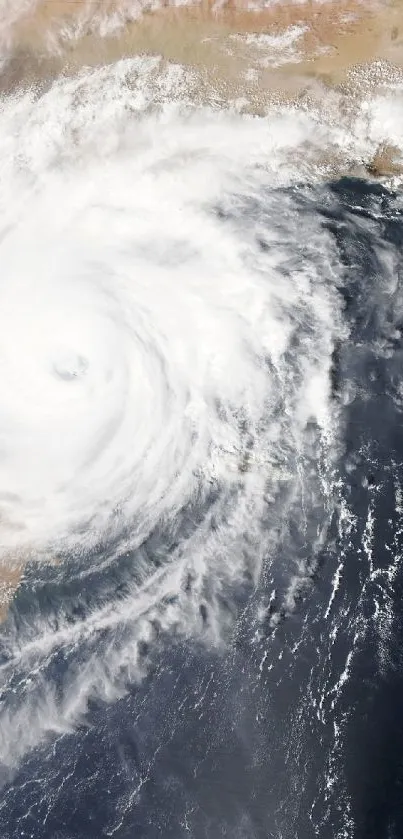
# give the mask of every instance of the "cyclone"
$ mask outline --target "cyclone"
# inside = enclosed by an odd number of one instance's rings
[[[231,629],[240,586],[256,587],[276,555],[276,547],[296,541],[310,548],[277,569],[279,615],[292,609],[295,598],[315,567],[315,554],[330,521],[339,418],[330,385],[334,346],[343,336],[339,291],[340,274],[334,246],[317,213],[308,209],[318,187],[301,188],[291,161],[293,146],[315,129],[306,114],[273,115],[272,120],[169,102],[150,109],[144,96],[144,76],[153,73],[155,62],[138,59],[56,83],[38,99],[32,91],[4,101],[2,119],[0,334],[0,499],[2,562],[55,563],[85,586],[104,567],[127,563],[129,580],[124,597],[100,592],[82,617],[68,614],[67,600],[4,637],[8,656],[1,674],[9,711],[0,720],[2,764],[13,765],[49,731],[76,724],[92,695],[110,699],[144,671],[144,656],[164,631],[221,644]],[[82,658],[55,693],[49,669],[62,648],[67,661],[79,645]],[[111,632],[111,645],[95,654],[93,643]],[[288,119],[294,131],[278,146]],[[18,678],[18,699],[11,700]],[[172,69],[166,87],[172,92]]]
[[[403,161],[401,0],[363,6],[354,2],[304,3],[143,4],[129,0],[0,0],[0,834],[3,839],[161,839],[268,839],[402,839],[402,768],[403,406]]]
[[[3,175],[0,361],[3,382],[1,402],[1,497],[2,543],[7,550],[83,550],[94,542],[121,534],[138,545],[163,517],[172,518],[213,480],[228,485],[250,482],[236,476],[248,451],[251,473],[271,479],[271,457],[301,444],[305,424],[318,413],[314,394],[326,381],[331,343],[331,294],[320,274],[327,257],[321,252],[320,231],[313,228],[314,244],[308,269],[304,259],[292,270],[277,212],[282,196],[269,193],[269,178],[258,160],[259,144],[269,140],[269,127],[252,119],[216,118],[206,115],[130,126],[125,146],[97,159],[69,159],[57,168],[51,160],[37,178],[15,158],[13,170]],[[225,129],[239,131],[240,149],[234,153],[225,148]],[[297,362],[287,360],[287,351],[298,334],[302,354]],[[78,123],[82,104],[70,116]],[[242,493],[252,497],[255,489],[243,487]],[[326,397],[317,407],[326,414]]]

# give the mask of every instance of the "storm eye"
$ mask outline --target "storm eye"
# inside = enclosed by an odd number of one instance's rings
[[[56,376],[65,381],[72,381],[76,379],[80,379],[84,377],[88,368],[88,363],[87,359],[80,355],[72,354],[70,355],[66,355],[58,359],[53,366],[53,371]]]

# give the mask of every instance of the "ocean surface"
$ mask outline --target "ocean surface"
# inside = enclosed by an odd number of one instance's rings
[[[354,106],[343,120],[316,109],[278,103],[261,116],[245,112],[239,101],[218,105],[195,95],[195,78],[179,66],[140,56],[3,97],[0,109],[0,506],[2,563],[25,568],[0,634],[0,839],[220,839],[400,839],[403,835],[402,610],[403,564],[403,197],[400,180],[353,175],[385,139],[400,140],[403,110],[396,84]]]

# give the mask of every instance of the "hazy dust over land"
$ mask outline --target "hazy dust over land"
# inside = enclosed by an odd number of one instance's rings
[[[168,60],[195,67],[214,77],[232,91],[252,82],[263,94],[269,90],[292,94],[307,88],[314,89],[317,83],[332,84],[343,82],[352,66],[382,59],[403,67],[403,28],[401,22],[402,0],[386,4],[366,4],[343,0],[339,2],[275,3],[266,8],[250,3],[166,5],[105,1],[81,2],[77,0],[44,0],[36,4],[26,3],[4,29],[3,43],[12,58],[3,76],[3,87],[67,70],[71,72],[82,66],[95,66],[140,53],[157,54]]]

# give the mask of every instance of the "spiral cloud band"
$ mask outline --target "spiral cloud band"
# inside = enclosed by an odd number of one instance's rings
[[[264,472],[272,451],[293,443],[281,439],[291,411],[295,414],[292,433],[298,436],[311,415],[326,411],[331,298],[316,266],[295,265],[290,272],[285,267],[291,258],[276,216],[281,198],[267,193],[264,144],[270,139],[269,128],[252,120],[207,116],[158,122],[155,118],[127,127],[125,142],[108,156],[80,157],[80,140],[76,160],[50,161],[36,179],[16,160],[8,178],[3,176],[0,361],[2,376],[0,487],[3,545],[8,549],[79,549],[120,530],[130,531],[129,541],[140,543],[162,517],[173,516],[209,480],[233,481],[246,447],[251,450],[251,471]],[[296,332],[301,331],[299,359],[286,359]],[[237,131],[239,149],[231,148],[232,129]],[[77,104],[70,117],[78,123],[81,109]]]
[[[288,113],[265,119],[162,103],[158,110],[149,109],[144,78],[155,66],[139,59],[72,80],[61,80],[38,100],[31,92],[2,104],[0,221],[0,371],[0,498],[2,561],[77,559],[84,584],[86,573],[125,554],[133,557],[129,595],[113,607],[100,604],[81,620],[66,621],[60,613],[50,633],[46,620],[18,635],[18,650],[10,636],[10,679],[17,659],[23,674],[16,708],[1,724],[2,760],[8,764],[33,743],[26,720],[35,715],[34,734],[75,720],[93,692],[107,696],[117,688],[122,670],[135,666],[139,637],[151,641],[144,617],[191,632],[190,593],[197,606],[208,604],[211,633],[220,638],[224,618],[214,621],[223,591],[246,577],[256,583],[262,567],[274,554],[277,541],[286,541],[290,520],[314,552],[324,515],[312,516],[313,530],[309,532],[307,508],[326,508],[332,476],[332,452],[337,433],[337,419],[330,391],[330,371],[335,338],[341,334],[337,288],[338,270],[331,243],[316,213],[300,212],[298,186],[291,154],[314,129],[307,115]],[[43,676],[36,695],[31,682],[60,642],[65,650],[100,631],[113,631],[122,622],[126,641],[110,647],[75,674],[57,701]],[[305,572],[290,561],[289,580]],[[172,75],[168,74],[167,89],[172,96]],[[15,730],[24,731],[16,744]]]

